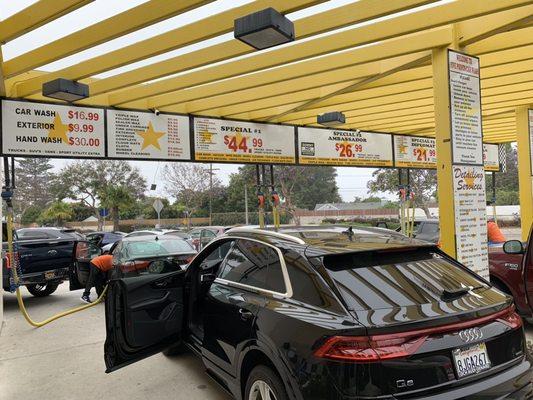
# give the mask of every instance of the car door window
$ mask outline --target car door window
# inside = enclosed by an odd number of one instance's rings
[[[282,271],[281,262],[277,251],[273,248],[262,243],[248,240],[237,240],[228,254],[220,270],[219,278],[228,281],[255,288],[263,289],[275,292],[282,293],[286,293],[286,287]]]

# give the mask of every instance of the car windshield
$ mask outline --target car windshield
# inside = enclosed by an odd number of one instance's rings
[[[136,241],[127,243],[128,253],[130,259],[134,259],[154,257],[177,254],[179,253],[194,252],[194,249],[184,240],[177,239],[175,240],[158,240]]]

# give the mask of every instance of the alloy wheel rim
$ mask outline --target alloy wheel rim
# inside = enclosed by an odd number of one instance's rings
[[[251,388],[248,400],[277,400],[271,387],[265,382],[261,380],[256,380],[253,384]]]

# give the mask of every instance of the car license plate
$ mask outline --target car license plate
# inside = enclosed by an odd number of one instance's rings
[[[46,280],[52,279],[55,278],[55,272],[53,271],[48,271],[50,272],[45,272],[44,275]]]
[[[467,348],[457,349],[453,350],[453,356],[457,373],[459,378],[478,373],[490,369],[491,365],[487,352],[485,343],[481,343]]]

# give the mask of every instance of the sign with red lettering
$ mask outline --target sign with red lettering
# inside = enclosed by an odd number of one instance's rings
[[[103,109],[22,101],[2,100],[2,151],[3,155],[21,156],[71,157],[76,158],[105,158],[105,134],[104,113]]]
[[[437,159],[436,154],[436,142],[434,138],[395,135],[394,138],[395,162],[395,167],[412,168],[423,168],[432,169],[436,168]]]

